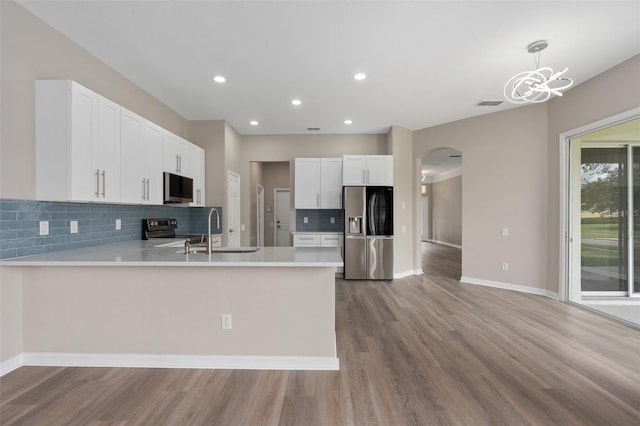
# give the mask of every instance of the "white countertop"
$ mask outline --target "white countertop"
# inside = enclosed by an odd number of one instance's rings
[[[36,255],[2,260],[0,266],[128,266],[225,267],[337,267],[343,265],[339,250],[334,247],[261,247],[257,252],[243,253],[197,253],[185,255],[183,248],[171,247],[156,247],[176,240],[156,239],[152,240],[140,240]]]

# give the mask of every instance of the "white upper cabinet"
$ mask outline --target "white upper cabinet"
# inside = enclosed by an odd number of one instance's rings
[[[320,207],[328,209],[342,209],[342,158],[321,158],[321,170],[320,174],[321,178],[320,191]]]
[[[192,151],[190,155],[190,170],[192,174],[193,182],[193,202],[189,204],[192,206],[205,206],[205,150],[195,145],[192,145]]]
[[[136,114],[123,108],[121,116],[121,198],[122,202],[131,203],[142,203],[146,202],[147,187],[144,169],[144,130],[145,120]]]
[[[321,182],[320,173],[320,158],[295,158],[295,168],[294,173],[295,177],[294,188],[295,209],[316,209],[320,208],[320,186]]]
[[[36,81],[36,196],[39,200],[120,202],[120,110],[119,106],[74,82],[65,80]]]
[[[99,195],[100,201],[111,202],[120,202],[120,128],[121,106],[99,95],[98,102],[98,132],[97,143],[92,151],[92,161],[93,167],[99,175]]]
[[[141,204],[163,204],[163,170],[194,178],[200,192],[199,205],[204,205],[204,150],[90,90],[70,80],[37,80],[36,85],[36,121],[35,125],[36,141],[36,198],[40,200],[61,201],[117,202]],[[192,152],[198,158],[192,159]]]
[[[340,209],[342,205],[341,200],[342,178],[342,158],[295,158],[295,209]]]
[[[147,185],[146,194],[146,202],[149,204],[163,204],[164,196],[163,192],[164,188],[163,175],[163,128],[145,119],[144,130],[144,159],[145,171],[144,176]]]
[[[164,129],[164,171],[189,177],[192,177],[190,173],[190,157],[192,144],[180,137]]]
[[[121,201],[125,203],[156,204],[163,204],[163,185],[162,181],[163,163],[162,153],[163,149],[162,128],[130,111],[122,107],[121,120]]]
[[[393,156],[389,155],[345,155],[343,158],[343,185],[350,185],[355,186],[359,185],[380,186],[393,186]]]

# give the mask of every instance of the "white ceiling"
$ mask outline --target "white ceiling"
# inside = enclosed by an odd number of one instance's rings
[[[580,83],[629,58],[640,53],[640,0],[624,2],[606,1],[557,2],[489,1],[367,2],[360,1],[232,2],[204,1],[19,1],[22,5],[189,120],[224,119],[242,134],[284,134],[307,133],[307,127],[320,127],[320,133],[383,133],[393,124],[414,130],[512,107],[505,102],[500,108],[474,106],[483,99],[502,99],[503,84],[515,73],[534,68],[533,56],[526,51],[527,44],[540,39],[549,40],[549,47],[542,53],[540,65],[557,69],[569,67],[568,76]],[[216,73],[226,76],[227,82],[221,86],[211,80]],[[351,77],[357,72],[366,72],[368,79],[357,82]],[[304,103],[298,107],[291,106],[290,100],[297,97]],[[258,120],[260,126],[250,127],[249,120]],[[343,123],[346,118],[354,121],[349,127]]]

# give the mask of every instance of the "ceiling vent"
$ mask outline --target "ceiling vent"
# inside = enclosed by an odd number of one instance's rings
[[[481,101],[476,105],[479,106],[498,106],[504,102],[501,100],[483,100],[485,101]]]
[[[321,129],[318,127],[310,127],[306,129],[309,131],[318,131]]]

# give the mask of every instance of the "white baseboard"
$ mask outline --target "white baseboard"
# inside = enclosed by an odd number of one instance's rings
[[[13,357],[5,361],[0,363],[0,377],[1,377],[22,366],[23,364],[23,353]]]
[[[464,276],[460,278],[460,282],[463,283],[478,285],[503,289],[544,296],[556,300],[560,300],[559,294],[545,289],[514,284],[468,277]]]
[[[423,271],[421,270],[408,270],[410,271],[406,271],[398,273],[394,273],[393,279],[398,279],[403,278],[408,276],[419,275],[423,274]]]
[[[460,245],[450,243],[438,240],[428,240],[428,242],[430,242],[439,244],[455,248],[462,249],[462,246]]]
[[[73,367],[166,368],[201,369],[235,369],[258,370],[339,370],[339,359],[335,357],[275,356],[245,356],[167,355],[111,354],[55,353],[24,353],[7,361],[2,364],[2,375],[22,366],[50,366]]]

